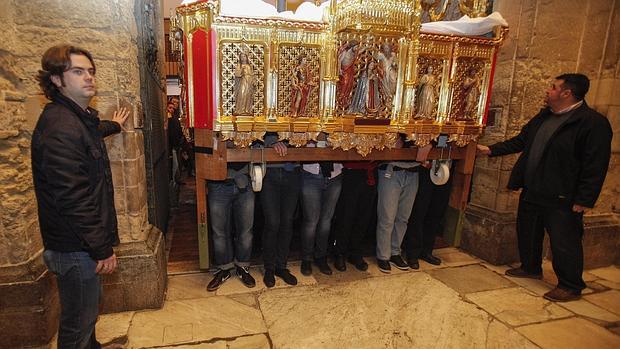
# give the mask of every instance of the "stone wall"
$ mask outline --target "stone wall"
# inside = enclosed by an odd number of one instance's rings
[[[147,209],[144,142],[142,130],[133,127],[143,117],[140,96],[141,83],[138,62],[138,43],[140,32],[136,26],[136,13],[140,13],[140,1],[128,0],[102,1],[98,0],[70,1],[27,0],[0,0],[0,21],[3,25],[3,34],[0,43],[0,321],[3,331],[0,341],[0,348],[47,343],[55,331],[58,313],[55,285],[41,261],[42,244],[38,226],[36,202],[32,182],[30,162],[30,144],[31,132],[46,101],[39,89],[35,78],[43,52],[54,44],[69,43],[86,48],[93,54],[97,70],[98,94],[91,105],[100,111],[100,118],[111,119],[114,111],[120,107],[128,107],[132,113],[125,133],[109,137],[106,141],[111,162],[121,245],[117,250],[120,266],[118,276],[104,278],[104,292],[110,290],[103,303],[106,310],[125,310],[162,305],[165,285],[165,266],[161,233],[147,223]],[[141,288],[149,288],[149,300],[133,297],[136,301],[119,301],[112,298],[139,292]],[[13,301],[23,294],[33,294],[17,302]],[[24,331],[28,324],[36,324],[33,330]],[[5,324],[14,324],[15,331],[5,328]],[[151,1],[159,7],[159,0]],[[163,28],[153,28],[161,33]]]
[[[616,235],[609,242],[610,253],[603,259],[593,256],[602,254],[588,249],[590,235],[586,232],[586,265],[608,264],[620,261],[620,256],[617,249],[620,239],[619,223],[620,203],[620,98],[620,1],[593,0],[494,0],[494,9],[500,12],[509,23],[510,33],[499,55],[490,106],[502,108],[501,118],[495,127],[488,127],[480,144],[489,144],[509,138],[517,134],[522,126],[542,107],[544,92],[554,77],[565,72],[582,72],[591,78],[591,89],[586,98],[588,104],[608,117],[614,130],[613,153],[603,190],[595,208],[587,213],[586,226],[599,226],[602,218]],[[493,262],[502,263],[516,261],[514,221],[518,198],[518,193],[506,189],[507,182],[517,155],[495,158],[479,157],[476,162],[470,208],[467,213],[463,237],[463,247]],[[512,245],[500,251],[491,251],[492,247],[484,242],[499,238],[487,234],[500,234],[500,241],[513,241]],[[474,221],[487,227],[474,226]],[[491,212],[489,216],[480,212]],[[495,260],[491,255],[499,255]]]

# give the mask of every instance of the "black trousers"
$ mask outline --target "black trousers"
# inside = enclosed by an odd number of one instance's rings
[[[293,234],[293,222],[301,187],[301,175],[298,168],[293,171],[287,171],[282,168],[268,168],[263,181],[263,187],[260,196],[260,200],[263,211],[264,219],[264,228],[262,237],[263,247],[264,270],[286,269],[291,241]]]
[[[430,170],[421,166],[419,169],[419,186],[415,202],[410,216],[404,241],[404,249],[408,259],[417,259],[423,255],[432,254],[435,238],[440,232],[442,220],[448,205],[452,182],[452,175],[446,184],[442,185],[437,185],[433,184],[430,178]]]
[[[576,213],[569,207],[547,207],[524,201],[524,193],[522,192],[519,203],[517,219],[517,228],[518,246],[522,269],[531,273],[542,273],[542,253],[545,229],[549,235],[552,254],[552,266],[558,278],[558,287],[579,294],[586,286],[582,278],[583,268],[583,254],[582,239],[584,230],[583,225],[583,213]]]
[[[363,253],[362,248],[362,241],[376,210],[374,204],[376,196],[376,185],[369,185],[367,182],[367,170],[347,169],[343,169],[342,187],[341,192],[336,210],[336,215],[334,224],[335,246],[335,250],[336,254],[347,256],[361,257]]]

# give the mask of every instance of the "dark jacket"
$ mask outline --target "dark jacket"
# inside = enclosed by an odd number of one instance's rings
[[[609,165],[611,149],[612,130],[609,121],[604,116],[587,106],[585,101],[552,135],[545,147],[531,184],[524,193],[524,200],[552,207],[571,207],[576,204],[586,207],[593,207],[600,193]],[[529,152],[537,132],[544,120],[553,116],[549,108],[545,108],[525,125],[517,136],[505,141],[490,146],[492,156],[497,156],[522,152],[514,166],[507,187],[514,190],[524,187],[526,166]]]
[[[121,131],[120,125],[112,121],[100,121],[96,110],[89,108],[87,113],[67,97],[59,95],[52,102],[47,104],[39,118],[32,137],[32,165],[33,177],[38,206],[39,223],[45,249],[63,252],[87,251],[94,260],[101,260],[110,257],[113,253],[112,247],[119,243],[112,178],[106,147],[102,138]]]

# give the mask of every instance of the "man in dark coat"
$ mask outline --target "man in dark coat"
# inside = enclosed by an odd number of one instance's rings
[[[119,132],[129,113],[125,109],[115,112],[113,121],[99,120],[97,111],[88,106],[95,93],[95,66],[89,51],[69,45],[58,45],[47,50],[42,59],[42,67],[37,78],[44,93],[51,102],[47,104],[39,118],[32,137],[32,171],[38,206],[39,221],[44,247],[44,260],[49,270],[56,275],[61,307],[61,312],[58,336],[58,348],[100,348],[95,336],[95,326],[101,294],[99,275],[112,273],[118,264],[112,247],[119,243],[112,177],[104,137]]]
[[[542,246],[545,228],[549,234],[552,253],[552,264],[558,279],[558,286],[543,296],[551,301],[568,301],[580,298],[581,292],[586,286],[582,278],[583,266],[583,214],[585,209],[593,207],[600,193],[608,168],[611,150],[612,129],[608,120],[602,115],[587,106],[584,98],[589,88],[589,79],[583,74],[565,74],[558,76],[546,92],[546,107],[523,127],[520,133],[511,139],[489,146],[478,145],[478,152],[492,157],[521,152],[509,178],[508,189],[522,189],[517,216],[517,234],[521,266],[505,271],[508,276],[540,279],[542,275]]]

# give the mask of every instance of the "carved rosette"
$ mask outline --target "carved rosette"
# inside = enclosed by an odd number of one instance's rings
[[[398,133],[372,134],[364,133],[360,134],[345,132],[334,132],[328,136],[328,142],[333,149],[341,148],[345,151],[355,148],[358,153],[363,156],[367,156],[374,149],[381,150],[385,148],[394,148],[398,137]]]
[[[240,147],[249,147],[255,140],[263,141],[265,133],[264,131],[241,132],[233,131],[222,131],[222,140],[232,140],[235,146]]]
[[[277,132],[280,140],[284,139],[288,139],[290,145],[297,147],[301,147],[306,145],[310,141],[317,141],[317,138],[320,132]]]

